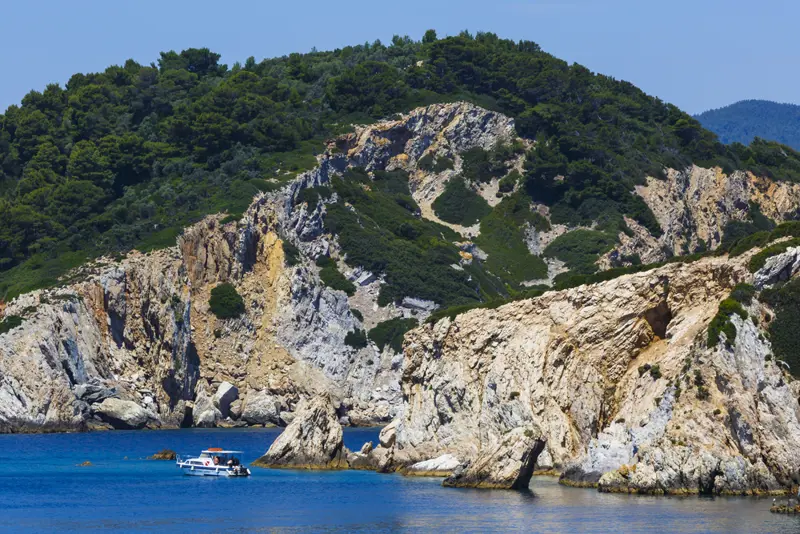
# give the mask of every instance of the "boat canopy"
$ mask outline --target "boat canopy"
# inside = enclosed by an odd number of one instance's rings
[[[224,450],[220,448],[209,448],[209,449],[201,451],[202,453],[207,454],[216,454],[218,455],[223,454],[242,454],[243,451],[229,450]]]

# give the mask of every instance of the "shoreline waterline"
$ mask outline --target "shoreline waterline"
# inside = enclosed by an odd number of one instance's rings
[[[68,530],[100,530],[202,532],[230,529],[282,529],[389,532],[403,530],[479,531],[483,530],[557,532],[572,530],[594,532],[646,532],[655,523],[668,532],[784,532],[800,530],[800,517],[770,513],[771,499],[762,497],[661,496],[613,494],[567,487],[551,476],[535,476],[528,492],[442,488],[440,478],[413,477],[356,470],[322,471],[255,469],[248,479],[234,480],[183,476],[172,462],[144,459],[165,447],[182,454],[194,454],[209,446],[223,446],[244,451],[242,462],[249,463],[262,454],[282,429],[193,429],[61,434],[0,435],[0,456],[10,468],[0,475],[0,529],[17,531]],[[356,450],[366,441],[376,442],[378,429],[346,428],[345,446]],[[91,465],[78,467],[87,460]]]

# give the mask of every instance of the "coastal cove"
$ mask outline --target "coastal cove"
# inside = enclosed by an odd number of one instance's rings
[[[6,467],[0,475],[0,530],[22,532],[54,531],[203,532],[235,530],[360,531],[449,531],[618,532],[646,532],[656,525],[666,532],[792,532],[800,528],[800,518],[769,514],[770,498],[718,497],[714,498],[631,496],[564,487],[551,477],[534,477],[530,492],[455,489],[441,487],[441,479],[413,477],[367,471],[303,471],[254,468],[250,479],[234,480],[182,476],[172,461],[156,461],[144,459],[162,448],[170,448],[181,454],[194,454],[209,446],[223,446],[244,451],[242,460],[248,464],[263,454],[283,429],[278,428],[252,429],[201,429],[0,436],[0,455]],[[367,441],[377,442],[379,428],[344,429],[344,445],[356,451]]]

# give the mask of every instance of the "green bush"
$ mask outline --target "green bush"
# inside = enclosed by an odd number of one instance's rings
[[[750,271],[754,273],[763,268],[769,258],[773,256],[781,254],[787,250],[788,248],[800,246],[800,238],[796,238],[785,241],[770,246],[757,253],[752,257],[748,266]]]
[[[360,329],[348,333],[345,338],[345,343],[349,346],[354,348],[357,350],[363,348],[367,346],[367,336],[364,330]]]
[[[461,154],[462,160],[462,173],[465,179],[473,183],[488,182],[493,178],[503,176],[506,171],[505,161],[499,156],[497,152],[490,152],[479,147],[475,147]]]
[[[350,169],[342,178],[334,177],[332,186],[342,201],[328,205],[325,226],[328,231],[337,235],[349,265],[358,266],[385,277],[379,296],[380,305],[402,300],[406,296],[432,300],[441,305],[454,305],[479,301],[484,292],[492,292],[492,287],[481,287],[477,277],[452,268],[460,261],[459,249],[451,242],[459,239],[459,235],[446,227],[417,217],[416,203],[410,207],[405,199],[410,197],[406,173],[400,172],[388,173],[384,176],[377,173],[375,182],[361,169]],[[345,207],[344,202],[350,203],[351,208]]]
[[[754,296],[755,296],[756,291],[755,287],[749,284],[741,283],[735,286],[730,295],[730,298],[742,304],[746,305],[750,305]]]
[[[501,193],[508,193],[513,191],[517,184],[521,179],[521,174],[517,170],[513,170],[506,176],[502,178],[499,182],[498,186]]]
[[[339,271],[335,262],[331,259],[327,257],[321,257],[317,259],[317,265],[321,267],[320,273],[320,277],[325,285],[332,289],[344,291],[349,296],[355,295],[356,290],[355,285],[350,281]]]
[[[355,317],[361,322],[363,323],[364,319],[363,314],[357,309],[351,309],[351,314]]]
[[[24,321],[22,317],[14,315],[9,315],[4,318],[0,323],[0,334],[4,334],[17,327],[21,325]]]
[[[224,225],[233,222],[237,222],[242,218],[243,214],[241,213],[238,213],[234,214],[230,214],[220,220],[220,224]]]
[[[707,342],[709,347],[716,347],[721,339],[720,334],[724,333],[726,338],[726,342],[729,346],[734,344],[737,332],[735,325],[730,321],[730,317],[735,314],[740,316],[743,320],[747,318],[747,313],[742,307],[739,301],[729,297],[721,302],[719,306],[718,312],[709,324],[707,336]]]
[[[211,310],[219,319],[227,319],[240,316],[245,310],[245,305],[243,300],[233,285],[229,283],[222,283],[213,288],[210,295],[209,304]]]
[[[434,166],[434,157],[433,153],[427,153],[417,161],[417,167],[421,169],[429,172],[433,170]]]
[[[596,262],[600,255],[611,250],[617,241],[616,236],[606,233],[593,230],[586,230],[580,229],[569,232],[558,237],[545,248],[544,253],[545,257],[553,257],[564,261],[571,271],[578,274],[591,274],[598,270]]]
[[[651,366],[650,371],[651,377],[655,380],[657,380],[661,378],[660,366],[656,364]]]
[[[800,279],[795,278],[778,287],[763,290],[760,296],[760,300],[772,307],[775,313],[769,325],[769,337],[775,357],[786,362],[793,376],[800,377],[800,337]]]
[[[380,323],[370,330],[368,335],[370,340],[376,344],[381,351],[388,345],[394,352],[398,353],[402,352],[402,344],[405,333],[418,325],[418,321],[415,319],[394,318]]]
[[[432,204],[435,214],[443,221],[464,226],[471,226],[490,213],[491,209],[487,202],[476,192],[467,186],[462,178],[454,178],[447,183],[443,192],[435,200]]]
[[[440,173],[445,171],[454,169],[454,162],[451,158],[445,157],[438,157],[433,167],[433,171],[436,173]]]
[[[547,275],[547,267],[542,259],[531,254],[525,242],[524,227],[528,224],[540,230],[549,230],[549,224],[545,218],[531,210],[531,200],[520,191],[505,198],[481,221],[480,234],[475,240],[476,244],[489,255],[484,264],[487,270],[513,286],[518,288],[523,281],[545,278]]]
[[[286,240],[282,240],[282,246],[285,262],[286,260],[287,265],[292,266],[297,265],[300,261],[300,250],[293,244]]]

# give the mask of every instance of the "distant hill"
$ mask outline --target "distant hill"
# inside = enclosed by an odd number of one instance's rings
[[[755,137],[776,141],[796,149],[800,149],[800,106],[791,104],[785,104],[761,100],[745,100],[719,109],[711,110],[695,116],[704,127],[716,133],[724,144],[738,142],[748,145]]]

